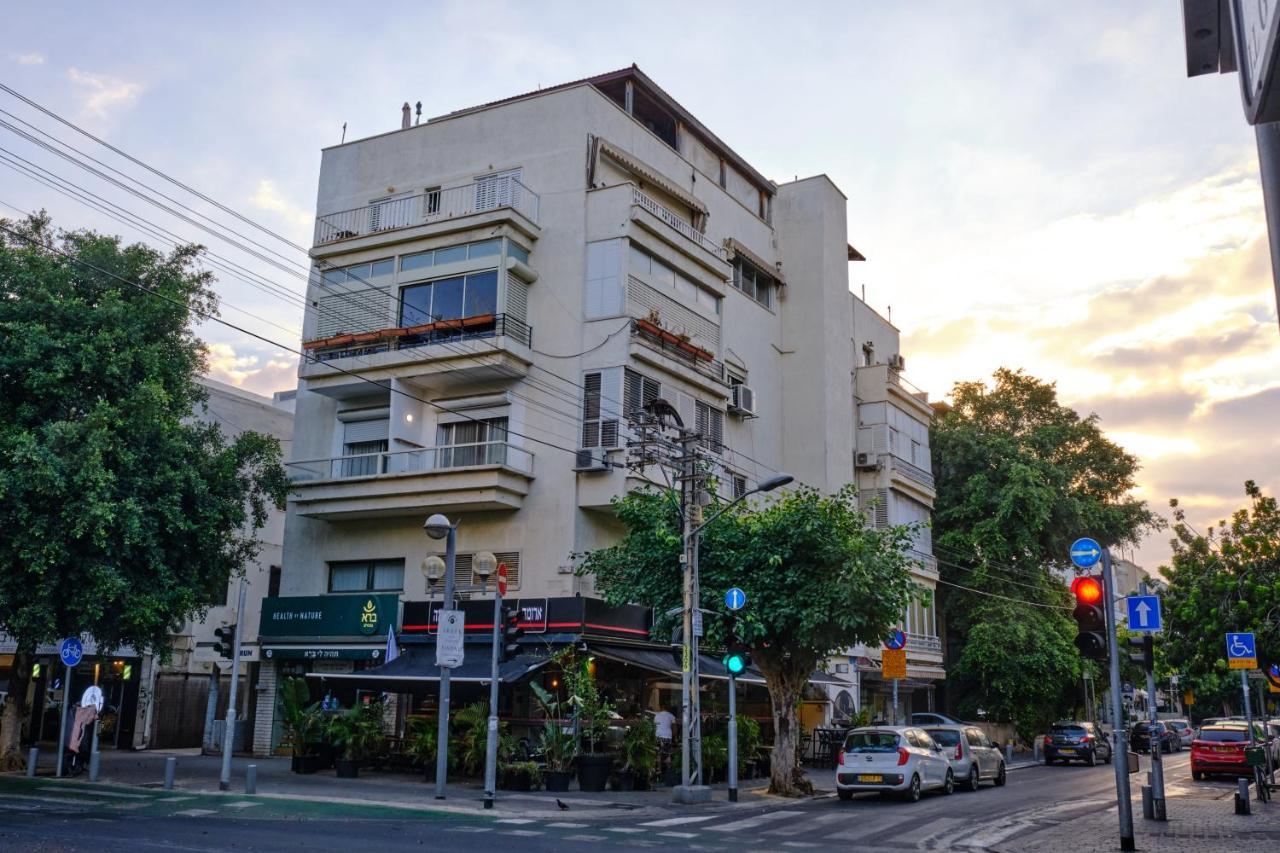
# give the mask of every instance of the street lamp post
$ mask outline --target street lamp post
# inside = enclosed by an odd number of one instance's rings
[[[487,725],[486,758],[484,776],[484,807],[489,810],[493,807],[496,796],[496,772],[499,722],[497,707],[499,695],[498,671],[499,667],[499,645],[501,637],[502,590],[495,584],[492,636],[490,698]],[[482,551],[473,556],[473,571],[482,578],[482,594],[487,591],[487,581],[497,567],[496,555],[488,551]]]
[[[448,728],[451,668],[442,666],[440,674],[438,717],[436,784],[435,799],[445,800],[445,787],[447,776]],[[444,562],[444,587],[442,607],[452,609],[454,596],[456,552],[456,525],[440,514],[432,514],[423,525],[428,536],[435,540],[446,539],[446,554]],[[427,570],[429,559],[424,564],[424,574]],[[433,569],[438,567],[438,563],[431,563]]]

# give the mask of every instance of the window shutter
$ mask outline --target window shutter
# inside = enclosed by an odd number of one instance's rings
[[[859,493],[859,504],[863,512],[867,514],[869,523],[875,528],[883,528],[889,526],[888,497],[888,489],[866,489]]]
[[[344,424],[344,444],[350,444],[377,441],[387,441],[389,432],[389,419],[375,419],[360,421],[349,421]]]
[[[459,553],[455,555],[454,582],[456,589],[468,589],[474,586],[479,586],[478,582],[473,583],[472,560],[473,555],[469,553]]]
[[[505,564],[507,568],[508,578],[508,590],[518,589],[520,585],[520,552],[495,552],[495,556],[500,564]]]

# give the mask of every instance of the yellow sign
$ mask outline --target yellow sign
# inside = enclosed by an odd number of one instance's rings
[[[1234,670],[1239,669],[1252,670],[1258,668],[1258,663],[1256,657],[1252,658],[1229,658],[1228,661],[1230,669]]]
[[[379,618],[378,620],[377,602],[372,598],[368,598],[364,604],[360,613],[360,632],[367,635],[377,632]]]
[[[1280,693],[1280,687],[1273,683],[1268,682],[1268,693]]]
[[[885,648],[882,652],[882,676],[887,679],[903,679],[907,678],[906,669],[906,654],[905,649],[894,650]]]
[[[1190,706],[1195,704],[1195,694],[1189,690],[1184,692],[1183,701],[1184,704]]]

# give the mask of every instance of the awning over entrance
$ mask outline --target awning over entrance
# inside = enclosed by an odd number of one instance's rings
[[[394,660],[381,666],[353,673],[310,673],[306,677],[326,682],[338,682],[367,689],[380,690],[387,692],[410,692],[415,686],[439,682],[441,670],[435,663],[434,647],[409,649]],[[515,683],[548,662],[548,655],[527,651],[499,665],[499,683]],[[451,681],[457,683],[490,683],[492,663],[487,648],[483,654],[473,652],[463,665],[452,670]]]
[[[589,646],[592,652],[604,657],[659,672],[678,676],[681,671],[669,651],[661,649],[591,643]],[[707,655],[700,655],[700,674],[703,679],[728,681],[728,673],[721,661]],[[810,679],[810,684],[850,688],[851,684],[820,671],[815,671]],[[758,669],[751,667],[744,674],[737,677],[737,682],[762,685],[766,683],[764,676]]]

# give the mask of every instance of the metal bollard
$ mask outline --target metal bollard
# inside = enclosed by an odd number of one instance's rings
[[[1152,800],[1154,821],[1167,821],[1166,802],[1166,798],[1153,796]]]
[[[1005,751],[1006,761],[1008,762],[1012,762],[1014,758],[1014,746],[1012,741],[1006,743]]]
[[[1238,815],[1251,815],[1249,788],[1249,781],[1243,778],[1238,780],[1238,786],[1235,798],[1235,813]]]
[[[31,747],[28,752],[27,771],[26,775],[30,778],[34,778],[36,774],[39,752],[38,747]]]
[[[1148,785],[1142,785],[1141,790],[1143,817],[1149,820],[1154,819],[1153,794],[1152,788]]]
[[[245,784],[245,790],[246,794],[256,794],[256,776],[257,768],[256,764],[249,764],[246,769]]]
[[[89,770],[89,782],[98,782],[100,767],[100,752],[95,750],[90,753]]]
[[[176,757],[170,756],[165,758],[164,790],[172,790],[174,787],[174,783],[176,771]]]

